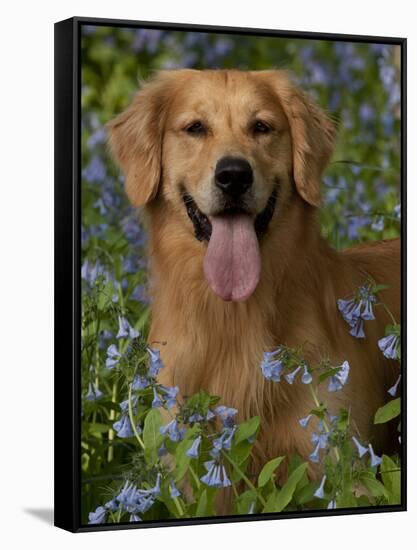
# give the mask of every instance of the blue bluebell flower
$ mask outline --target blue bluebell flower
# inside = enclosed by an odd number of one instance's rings
[[[180,428],[176,419],[174,419],[166,425],[160,428],[160,432],[163,436],[167,434],[170,440],[176,442],[182,440],[186,431],[185,428]]]
[[[186,451],[186,455],[191,458],[196,459],[198,458],[199,454],[199,450],[202,438],[200,437],[202,436],[198,436],[192,443],[192,444],[188,450]]]
[[[85,259],[81,267],[81,278],[87,282],[91,287],[95,283],[98,277],[103,275],[108,277],[108,275],[105,271],[104,267],[98,261],[93,264],[87,259]]]
[[[120,492],[115,498],[125,509],[129,508],[134,505],[134,501],[136,497],[136,488],[128,481],[126,481],[122,488]]]
[[[88,386],[88,391],[86,395],[85,394],[85,399],[88,401],[94,401],[99,399],[103,396],[103,392],[99,389],[97,384],[93,383],[90,382]]]
[[[208,409],[205,419],[207,421],[209,421],[215,418],[215,414],[209,409]]]
[[[298,366],[295,370],[290,373],[285,375],[285,378],[289,384],[293,384],[294,381],[296,376],[301,369],[301,366]]]
[[[340,369],[335,375],[331,376],[329,381],[328,390],[330,392],[338,391],[343,388],[346,383],[348,379],[350,367],[348,361],[344,361],[342,365],[339,367]]]
[[[121,411],[126,414],[129,412],[129,399],[127,399],[119,403]],[[134,413],[135,415],[137,411],[138,397],[138,396],[134,395],[131,399],[132,409]]]
[[[142,520],[139,515],[135,514],[131,514],[129,518],[129,522],[138,522],[142,521]]]
[[[89,524],[101,524],[105,523],[107,515],[107,510],[103,506],[99,506],[94,512],[90,512],[89,515]]]
[[[164,365],[161,358],[160,357],[160,350],[158,349],[147,348],[148,353],[150,357],[150,365],[149,369],[150,375],[154,377],[158,375],[159,371],[164,367]]]
[[[145,389],[151,385],[151,381],[146,377],[143,377],[139,375],[135,375],[132,382],[132,389],[135,390],[141,390]]]
[[[130,324],[126,318],[122,316],[118,316],[119,324],[119,330],[117,335],[116,336],[117,339],[124,338],[129,338],[133,339],[139,336],[139,332],[134,329]]]
[[[383,216],[379,216],[371,225],[371,228],[376,231],[383,231],[384,229],[384,223],[385,221]]]
[[[314,496],[317,498],[323,499],[324,497],[324,485],[327,477],[328,476],[324,475],[319,486],[315,492],[314,491]]]
[[[400,219],[401,217],[401,204],[397,204],[394,208],[394,212],[397,218]]]
[[[304,371],[302,375],[301,380],[303,384],[309,384],[311,383],[313,379],[311,374],[308,369],[307,365],[304,365]]]
[[[176,498],[180,496],[181,494],[180,492],[173,481],[171,479],[170,484],[170,488],[169,486],[170,494],[171,498]]]
[[[398,349],[399,339],[398,335],[392,334],[388,334],[390,335],[386,336],[378,341],[378,347],[388,359],[398,359]]]
[[[318,433],[314,432],[313,433],[311,437],[311,440],[314,445],[318,444],[321,449],[324,449],[327,445],[330,434],[330,432],[327,432],[323,430]]]
[[[118,510],[119,506],[115,498],[113,498],[104,505],[106,509],[111,511],[114,512]]]
[[[133,437],[134,435],[130,420],[127,414],[123,414],[120,419],[113,424],[113,428],[116,432],[118,437],[122,438],[126,438]]]
[[[216,407],[214,411],[216,415],[220,418],[222,422],[225,427],[233,427],[235,424],[235,418],[237,414],[237,409],[229,407],[222,405]]]
[[[400,382],[401,378],[401,375],[400,375],[395,383],[388,391],[388,392],[392,397],[396,397],[395,396],[397,392],[398,386]]]
[[[312,416],[312,414],[309,414],[309,415],[299,420],[299,423],[301,427],[306,428]]]
[[[161,385],[159,389],[163,392],[166,406],[169,409],[173,408],[177,403],[177,398],[179,391],[179,390],[178,386],[173,387],[169,387]]]
[[[317,463],[320,461],[320,443],[317,443],[317,444],[314,450],[309,456],[309,458],[312,462]]]
[[[328,509],[336,509],[337,505],[336,507],[336,500],[332,499],[334,500],[329,501],[327,508]]]
[[[106,364],[106,368],[111,369],[115,367],[118,363],[121,357],[121,355],[119,351],[116,346],[112,343],[107,350],[107,356],[105,366]]]
[[[262,361],[260,366],[261,366],[262,373],[265,378],[274,382],[279,382],[284,365],[282,361],[279,358],[275,357],[281,353],[281,348],[277,348],[277,350],[270,352],[264,352]]]
[[[356,447],[360,458],[361,458],[368,452],[368,448],[363,446],[357,439],[357,438],[353,436],[352,439]]]
[[[225,428],[219,437],[213,440],[213,451],[216,456],[223,449],[230,450],[231,448],[232,439],[236,429],[236,426],[231,427],[233,428],[227,427]]]
[[[107,212],[107,209],[102,199],[100,197],[93,205],[93,207],[98,209],[100,214],[100,215],[105,216]]]
[[[157,392],[155,386],[153,389],[153,393],[154,397],[152,403],[152,408],[158,408],[163,407],[163,402],[161,398]]]
[[[89,183],[98,182],[103,181],[106,175],[106,171],[105,166],[103,162],[99,156],[95,155],[91,159],[87,166],[82,170],[82,177]]]
[[[363,319],[359,318],[355,320],[349,333],[350,334],[356,338],[365,338],[364,327],[364,323]]]
[[[371,466],[374,467],[380,465],[382,462],[382,458],[375,454],[373,448],[371,444],[368,445],[371,458]]]

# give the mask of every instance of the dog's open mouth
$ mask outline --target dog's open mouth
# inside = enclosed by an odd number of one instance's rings
[[[244,301],[250,297],[255,290],[259,282],[261,267],[261,260],[259,246],[259,239],[267,230],[275,209],[277,196],[275,190],[271,195],[264,210],[257,215],[255,219],[244,210],[237,207],[227,208],[217,215],[208,216],[201,212],[193,199],[188,193],[184,192],[183,199],[187,212],[194,226],[195,237],[201,241],[208,241],[208,246],[204,261],[204,272],[208,283],[213,292],[225,301]]]
[[[195,236],[199,241],[209,241],[212,233],[212,225],[209,218],[204,213],[200,211],[190,194],[183,192],[183,201],[186,207],[187,213],[193,224]],[[254,221],[254,228],[259,239],[261,237],[266,233],[274,212],[276,204],[277,196],[276,190],[274,190],[270,196],[265,207],[256,217]],[[225,209],[222,214],[230,217],[246,213],[241,209],[234,207]]]

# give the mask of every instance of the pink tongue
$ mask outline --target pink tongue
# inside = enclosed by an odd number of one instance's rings
[[[255,232],[253,219],[246,215],[239,215],[235,216],[216,216],[209,218],[212,225],[212,232],[204,262],[204,272],[211,289],[222,299],[228,301],[244,301],[253,293],[259,281],[261,264],[258,240]]]

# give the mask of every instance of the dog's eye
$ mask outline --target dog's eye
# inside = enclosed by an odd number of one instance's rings
[[[190,125],[185,128],[185,131],[190,134],[197,134],[197,135],[205,133],[206,129],[202,122],[198,121],[196,121]]]
[[[271,131],[271,128],[267,124],[259,120],[255,122],[253,126],[253,131],[255,134],[258,133],[267,133]]]

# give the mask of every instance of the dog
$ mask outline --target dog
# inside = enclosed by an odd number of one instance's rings
[[[385,358],[376,344],[391,320],[383,307],[376,307],[376,320],[366,324],[366,339],[355,339],[337,308],[337,299],[350,296],[370,279],[389,286],[378,294],[398,321],[400,317],[400,244],[398,239],[360,245],[340,252],[335,250],[321,237],[318,218],[321,176],[331,157],[336,139],[335,125],[324,111],[293,83],[285,71],[191,70],[162,71],[142,86],[128,108],[109,123],[109,138],[112,154],[124,173],[126,193],[134,207],[142,207],[149,233],[150,278],[153,299],[149,342],[166,342],[160,352],[166,367],[160,373],[160,383],[179,386],[183,397],[203,389],[221,397],[221,403],[237,408],[240,421],[258,415],[262,421],[252,465],[255,472],[271,457],[297,454],[306,459],[312,451],[311,434],[314,424],[303,430],[298,421],[315,406],[307,385],[275,383],[265,379],[260,369],[263,353],[284,345],[302,349],[306,361],[314,365],[326,357],[336,367],[346,360],[350,363],[349,380],[341,391],[322,395],[334,415],[342,406],[349,410],[354,433],[363,441],[371,441],[375,449],[386,452],[397,438],[385,424],[376,428],[372,420],[377,409],[387,401],[387,390],[398,377],[398,364]],[[311,464],[310,476],[318,477],[319,467]]]

